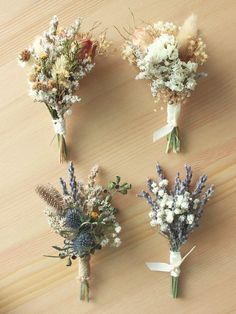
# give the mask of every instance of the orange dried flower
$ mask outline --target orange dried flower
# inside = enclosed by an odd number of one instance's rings
[[[90,215],[92,218],[96,219],[98,217],[98,213],[94,211],[92,211]]]
[[[20,53],[19,59],[22,61],[26,61],[25,62],[29,60],[31,55],[29,50],[26,49],[24,50]]]

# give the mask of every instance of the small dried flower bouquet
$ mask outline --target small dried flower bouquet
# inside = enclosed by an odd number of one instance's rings
[[[67,258],[67,266],[71,266],[73,260],[78,258],[79,264],[79,275],[78,277],[81,282],[80,299],[85,298],[88,302],[89,298],[90,256],[103,247],[109,245],[113,247],[119,247],[121,243],[119,236],[121,228],[116,219],[117,209],[112,206],[112,198],[115,193],[127,194],[128,190],[131,189],[131,185],[127,183],[121,184],[119,175],[114,182],[110,182],[106,188],[104,188],[96,183],[96,178],[98,171],[97,165],[92,169],[89,175],[87,184],[77,181],[74,172],[74,168],[72,163],[70,163],[69,170],[69,182],[70,188],[68,188],[66,183],[61,177],[60,179],[63,195],[55,188],[51,186],[38,186],[36,190],[40,197],[46,202],[48,206],[45,210],[45,214],[47,215],[49,224],[54,231],[64,238],[64,246],[61,248],[57,246],[52,247],[58,251],[58,255],[48,257],[57,257],[63,259]]]
[[[149,214],[151,227],[160,227],[160,233],[168,239],[170,247],[170,264],[164,263],[147,263],[148,268],[152,271],[163,271],[170,272],[172,279],[172,296],[176,299],[178,291],[178,280],[180,273],[180,266],[184,260],[192,251],[196,247],[194,247],[183,257],[181,257],[180,248],[187,240],[189,235],[193,230],[195,228],[199,226],[200,219],[202,215],[204,207],[212,195],[213,193],[213,186],[210,186],[201,197],[201,193],[204,187],[207,179],[206,175],[201,176],[197,182],[195,187],[192,191],[190,186],[192,177],[192,170],[190,166],[185,166],[186,170],[186,176],[182,181],[180,178],[179,173],[177,173],[173,190],[168,190],[168,180],[166,179],[160,166],[158,163],[156,168],[159,178],[159,183],[158,183],[151,179],[147,179],[147,186],[154,197],[151,197],[148,192],[143,191],[138,195],[144,198],[150,206],[151,210]]]
[[[167,125],[153,133],[153,142],[167,135],[167,145],[166,152],[172,150],[175,152],[180,152],[180,142],[178,126],[178,121],[181,109],[181,105],[185,102],[197,85],[197,79],[206,75],[206,73],[198,73],[198,67],[206,62],[207,56],[205,50],[206,46],[201,37],[199,38],[196,15],[191,15],[180,28],[172,23],[168,23],[159,22],[140,28],[135,28],[134,32],[129,32],[129,36],[126,40],[122,50],[123,57],[129,61],[129,63],[135,65],[139,72],[135,79],[143,79],[151,81],[151,93],[157,103],[161,99],[167,106]]]
[[[27,69],[28,74],[29,88],[29,94],[34,101],[44,103],[49,111],[51,115],[54,128],[58,141],[60,153],[60,162],[67,160],[67,150],[65,138],[66,131],[65,124],[65,114],[71,115],[71,106],[80,101],[80,97],[75,94],[80,85],[80,81],[92,70],[95,64],[94,59],[96,55],[105,54],[109,46],[104,33],[100,35],[98,39],[93,39],[92,31],[96,26],[88,32],[82,32],[80,19],[76,20],[74,24],[67,28],[62,28],[58,27],[58,20],[55,15],[51,21],[48,31],[44,32],[41,36],[37,36],[32,46],[21,52],[18,58],[19,64]]]

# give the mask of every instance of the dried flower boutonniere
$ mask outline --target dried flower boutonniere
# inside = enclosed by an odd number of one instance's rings
[[[21,66],[25,67],[28,73],[29,88],[29,94],[34,101],[44,103],[49,111],[51,116],[55,132],[57,136],[60,153],[60,162],[67,160],[67,150],[65,138],[66,131],[65,124],[65,114],[70,115],[72,111],[70,109],[73,104],[79,102],[80,98],[76,93],[79,87],[81,81],[93,68],[95,64],[94,59],[96,55],[105,54],[110,44],[105,37],[105,33],[103,33],[96,39],[93,38],[92,31],[96,25],[88,32],[82,32],[80,19],[76,20],[74,24],[67,28],[58,28],[58,20],[55,15],[50,23],[49,29],[40,36],[36,37],[33,45],[20,53],[18,60]]]
[[[151,91],[156,103],[161,99],[167,106],[167,125],[153,133],[153,141],[156,141],[167,135],[167,145],[166,152],[172,150],[175,152],[180,152],[180,142],[178,126],[178,121],[181,109],[181,105],[185,102],[197,85],[197,79],[206,76],[206,73],[198,73],[198,67],[206,62],[207,56],[205,51],[206,46],[202,39],[198,34],[197,19],[195,15],[191,15],[180,28],[172,23],[168,23],[159,22],[139,28],[135,28],[134,32],[129,32],[129,36],[126,40],[122,50],[123,57],[136,66],[140,73],[136,77],[136,79],[143,79],[151,81]]]
[[[213,186],[210,186],[201,197],[201,193],[204,187],[207,179],[206,175],[201,176],[197,182],[195,187],[192,191],[190,186],[192,177],[192,170],[190,166],[186,166],[186,176],[183,181],[180,178],[179,173],[177,173],[173,190],[167,190],[168,181],[165,177],[159,163],[156,168],[159,179],[159,183],[158,183],[151,179],[147,179],[147,186],[154,197],[151,197],[148,192],[142,191],[138,196],[145,198],[151,209],[149,216],[151,220],[150,223],[152,227],[160,226],[160,233],[168,239],[170,247],[170,263],[147,263],[147,267],[152,271],[161,271],[170,272],[172,279],[172,296],[176,299],[178,291],[178,280],[180,273],[180,266],[187,256],[193,251],[194,247],[183,257],[181,257],[180,248],[187,240],[189,235],[193,230],[195,228],[199,226],[200,219],[202,215],[204,207],[212,195],[213,193]]]
[[[70,188],[68,188],[66,183],[61,177],[60,181],[62,188],[63,195],[52,186],[38,186],[36,190],[40,197],[46,202],[48,206],[45,211],[49,224],[54,231],[64,238],[64,247],[53,246],[54,249],[58,251],[58,255],[48,257],[56,257],[67,260],[67,266],[71,266],[73,260],[78,259],[79,273],[78,278],[81,282],[80,299],[90,300],[89,299],[90,256],[96,251],[107,245],[114,247],[120,246],[121,242],[119,235],[121,228],[116,219],[117,209],[112,206],[112,198],[115,193],[127,194],[128,190],[131,189],[131,185],[127,183],[121,184],[119,175],[114,182],[110,182],[106,188],[104,188],[96,183],[96,178],[98,171],[97,165],[91,170],[87,184],[77,181],[74,172],[73,164],[71,163],[69,167],[69,184]]]

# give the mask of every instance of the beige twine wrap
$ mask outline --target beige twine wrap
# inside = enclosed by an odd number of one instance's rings
[[[79,280],[82,282],[88,281],[89,280],[90,272],[90,255],[89,255],[79,258],[78,262],[78,266],[79,270],[78,269],[79,275]]]

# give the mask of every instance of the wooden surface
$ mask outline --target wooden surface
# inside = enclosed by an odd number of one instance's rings
[[[137,1],[115,0],[64,1],[0,0],[0,89],[0,124],[1,208],[0,239],[1,269],[0,312],[21,314],[62,313],[131,314],[176,313],[217,314],[236,313],[235,298],[236,289],[235,266],[236,251],[235,244],[235,194],[236,190],[235,147],[236,82],[235,67],[235,16],[236,2],[229,0],[222,1],[156,0]],[[34,192],[35,185],[39,183],[58,184],[57,177],[66,175],[66,164],[59,166],[56,142],[50,145],[53,134],[49,115],[41,104],[33,103],[27,92],[26,73],[17,65],[16,58],[19,51],[29,45],[35,36],[47,28],[50,19],[53,14],[58,15],[62,24],[66,26],[78,16],[84,17],[84,26],[89,28],[96,19],[103,22],[101,29],[108,27],[108,35],[114,41],[117,51],[107,58],[98,59],[96,69],[82,83],[81,90],[82,102],[74,107],[68,123],[68,144],[71,151],[70,157],[74,162],[81,178],[85,178],[90,167],[97,162],[103,169],[101,174],[102,180],[109,179],[118,174],[133,185],[133,191],[129,196],[115,198],[120,210],[119,219],[123,227],[122,234],[123,245],[118,249],[104,249],[92,258],[91,302],[87,304],[78,302],[79,287],[75,279],[77,267],[66,268],[63,261],[44,258],[43,254],[52,253],[50,246],[56,243],[61,244],[61,239],[50,230],[43,212],[44,205]],[[201,82],[187,105],[183,109],[181,120],[181,133],[184,152],[178,155],[165,155],[165,139],[152,144],[152,132],[165,124],[166,110],[153,113],[154,105],[147,82],[134,80],[135,70],[120,58],[119,47],[122,40],[112,26],[122,27],[132,23],[129,6],[137,17],[150,22],[165,20],[180,23],[192,12],[198,14],[200,27],[207,43],[210,57],[205,69],[210,76]],[[216,192],[206,209],[200,228],[193,233],[183,252],[197,244],[195,252],[182,264],[181,285],[181,298],[173,301],[170,296],[170,276],[165,273],[152,273],[143,265],[147,261],[168,261],[168,243],[149,226],[148,208],[144,201],[136,198],[136,193],[145,186],[145,177],[155,177],[155,161],[160,162],[170,177],[186,163],[192,164],[196,176],[206,172],[209,176],[209,183],[215,183]]]

